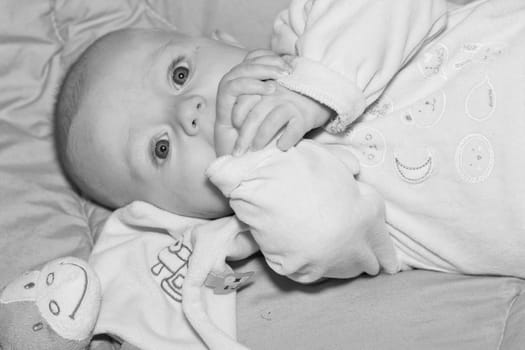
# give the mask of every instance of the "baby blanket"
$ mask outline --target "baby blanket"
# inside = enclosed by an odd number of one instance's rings
[[[90,258],[90,263],[100,277],[103,299],[95,334],[108,334],[119,340],[125,341],[143,350],[157,350],[179,348],[188,350],[208,348],[215,349],[246,349],[236,342],[235,293],[230,293],[249,279],[250,273],[234,273],[225,263],[225,258],[230,252],[237,234],[245,230],[243,226],[234,216],[211,221],[184,217],[166,212],[144,202],[135,202],[112,213],[104,226]]]

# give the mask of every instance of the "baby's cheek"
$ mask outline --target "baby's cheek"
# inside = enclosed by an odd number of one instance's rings
[[[235,143],[238,137],[238,132],[234,127],[230,125],[216,124],[214,132],[214,145],[216,154],[219,158],[219,156],[228,155],[232,153]]]

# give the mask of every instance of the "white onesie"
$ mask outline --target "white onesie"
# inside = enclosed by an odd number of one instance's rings
[[[298,0],[276,21],[273,47],[281,53],[299,56],[292,60],[296,71],[280,81],[282,85],[318,100],[338,112],[340,117],[328,127],[333,131],[346,130],[338,135],[322,134],[316,138],[320,142],[349,144],[362,166],[356,180],[372,185],[381,195],[386,203],[386,223],[402,266],[437,270],[510,275],[525,277],[525,154],[525,3],[521,0],[494,0],[478,1],[441,16],[446,5],[444,1],[414,1],[403,10],[401,1]],[[421,39],[426,40],[418,53],[412,57],[408,49]],[[368,104],[365,113],[355,120]],[[415,25],[405,24],[410,19]],[[405,64],[397,75],[395,71]]]

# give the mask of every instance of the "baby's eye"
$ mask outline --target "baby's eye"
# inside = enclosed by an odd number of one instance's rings
[[[165,140],[160,140],[156,142],[154,149],[154,154],[156,158],[163,160],[167,158],[169,154],[169,141],[164,139]]]
[[[184,66],[179,66],[174,69],[173,70],[171,74],[171,79],[173,83],[177,86],[182,86],[186,82],[188,78],[190,73],[188,68]]]
[[[191,61],[188,57],[184,56],[180,56],[172,60],[168,67],[167,76],[168,83],[177,90],[182,88],[187,83],[191,77],[192,68],[191,70]]]

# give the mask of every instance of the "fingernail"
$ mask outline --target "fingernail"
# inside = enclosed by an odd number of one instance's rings
[[[286,76],[290,75],[292,70],[290,69],[284,69],[280,70],[280,75],[282,76]]]

